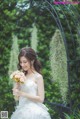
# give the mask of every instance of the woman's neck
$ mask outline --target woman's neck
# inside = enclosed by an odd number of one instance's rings
[[[36,70],[34,69],[30,70],[28,70],[27,73],[27,75],[30,75],[36,73]]]

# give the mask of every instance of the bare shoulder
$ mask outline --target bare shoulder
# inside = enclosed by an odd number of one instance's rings
[[[43,76],[41,74],[37,73],[37,78],[36,76],[37,82],[41,82],[42,81],[43,83]]]
[[[42,74],[38,73],[37,74],[37,78],[43,78]]]

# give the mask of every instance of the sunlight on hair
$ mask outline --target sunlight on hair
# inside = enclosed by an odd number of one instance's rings
[[[54,35],[53,35],[52,39],[50,43],[50,57],[51,71],[52,81],[56,81],[59,85],[60,90],[62,97],[63,102],[66,103],[67,102],[66,99],[68,88],[68,78],[67,65],[67,61],[66,52],[62,36],[59,30],[56,30]]]

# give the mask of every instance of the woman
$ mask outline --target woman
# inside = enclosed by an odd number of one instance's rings
[[[29,48],[22,48],[18,57],[19,63],[19,71],[20,69],[23,73],[24,72],[26,78],[25,79],[24,83],[16,83],[13,89],[13,94],[14,96],[18,96],[19,98],[19,104],[16,108],[15,113],[14,111],[11,117],[11,119],[51,119],[51,118],[48,112],[48,108],[43,104],[44,100],[44,84],[43,77],[40,72],[41,68],[41,64],[40,63],[37,59],[37,56],[35,52],[32,48],[28,47]]]

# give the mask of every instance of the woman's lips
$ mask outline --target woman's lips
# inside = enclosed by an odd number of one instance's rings
[[[22,67],[22,69],[26,70],[28,68],[26,67]]]

